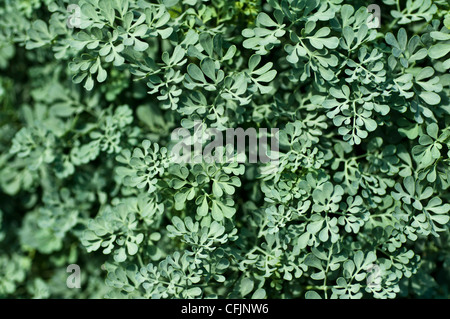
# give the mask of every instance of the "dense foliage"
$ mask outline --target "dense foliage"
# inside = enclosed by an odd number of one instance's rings
[[[397,298],[401,297],[450,298],[449,188],[450,180],[450,3],[446,0],[382,0],[380,28],[368,27],[370,1],[324,0],[78,0],[0,0],[0,298],[71,298]],[[171,159],[171,132],[181,126],[193,132],[195,120],[203,123],[199,128],[279,128],[280,156],[279,164],[224,162],[176,163]],[[76,263],[81,269],[81,290],[66,287],[67,265]]]

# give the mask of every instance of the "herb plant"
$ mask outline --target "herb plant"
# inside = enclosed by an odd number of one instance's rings
[[[382,0],[379,18],[368,8],[373,2],[350,0],[57,0],[1,0],[0,11],[0,298],[450,298],[449,188],[450,182],[450,3],[446,0]],[[238,128],[279,128],[279,162],[214,162],[177,163],[171,156],[173,130],[181,127],[193,133],[201,122],[199,130]],[[80,265],[81,289],[69,289],[66,284],[68,264]],[[217,148],[219,158],[226,151]]]

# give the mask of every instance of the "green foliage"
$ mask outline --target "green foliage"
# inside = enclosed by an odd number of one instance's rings
[[[0,7],[0,298],[59,298],[450,298],[450,191],[450,4],[444,0],[382,0],[380,29],[368,27],[370,1],[312,0],[227,1],[223,0],[3,0]],[[189,145],[195,144],[209,127],[225,132],[227,128],[279,128],[279,162],[254,163],[196,158],[194,163],[177,163],[170,153],[174,143],[170,133],[180,127],[192,133]],[[68,264],[78,264],[81,269],[81,290],[66,287]],[[217,148],[214,157],[225,159],[227,148]],[[67,11],[69,4],[76,4],[80,10]]]

